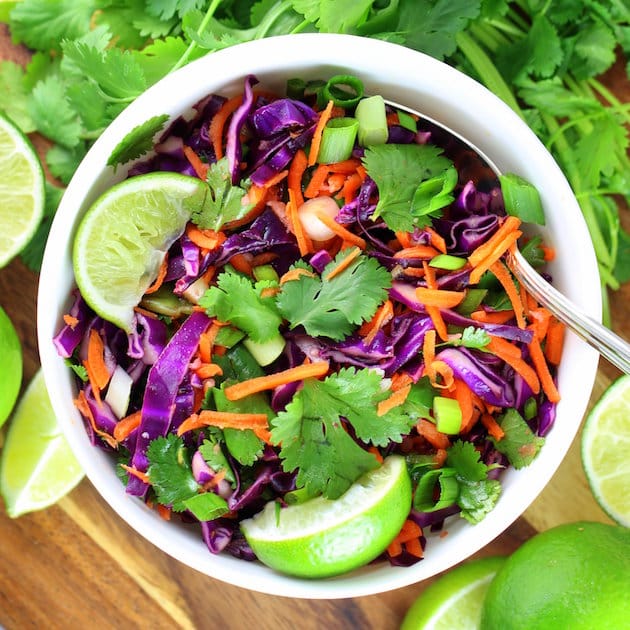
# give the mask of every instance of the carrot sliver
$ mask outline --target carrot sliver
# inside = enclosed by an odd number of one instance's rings
[[[538,394],[540,390],[540,381],[535,369],[522,359],[520,350],[514,345],[499,337],[491,336],[491,340],[487,347],[494,354],[515,370],[523,379],[528,385],[534,394]]]
[[[560,396],[550,372],[539,340],[534,332],[533,338],[529,345],[530,355],[532,362],[540,380],[541,386],[545,394],[551,403],[555,403],[559,402]]]
[[[288,175],[288,168],[279,172],[266,181],[263,185],[264,188],[269,188],[279,183],[285,179]]]
[[[110,377],[109,371],[105,363],[104,356],[104,343],[99,333],[92,327],[89,335],[87,355],[87,363],[92,376],[91,380],[92,384],[100,390],[104,389],[108,384]]]
[[[156,280],[145,290],[145,294],[151,294],[155,292],[160,288],[163,283],[167,273],[168,269],[168,254],[166,254],[160,266]]]
[[[363,182],[364,181],[360,174],[355,172],[347,177],[341,190],[338,196],[343,199],[346,204],[351,202],[355,197]]]
[[[281,285],[287,282],[292,281],[298,280],[301,276],[316,277],[316,274],[306,269],[297,267],[297,268],[291,269],[283,274],[280,278],[279,283]]]
[[[221,245],[225,241],[226,237],[223,232],[217,232],[209,229],[203,230],[191,223],[189,223],[186,228],[186,234],[191,241],[199,247],[205,249],[212,251]]]
[[[246,275],[251,276],[253,275],[252,267],[248,258],[245,254],[238,253],[233,256],[229,259],[229,263],[238,271]]]
[[[287,214],[292,232],[296,238],[299,250],[301,256],[304,256],[313,250],[312,242],[305,232],[299,217],[297,205],[293,190],[289,188],[288,192],[289,196],[289,201],[286,206]]]
[[[414,246],[408,246],[396,252],[393,256],[395,258],[409,258],[430,259],[439,254],[439,251],[433,247],[428,245],[416,245]]]
[[[524,309],[519,292],[510,273],[503,263],[497,261],[491,265],[490,270],[499,281],[504,289],[513,308],[518,327],[524,329],[526,326],[524,315]]]
[[[196,174],[201,180],[206,181],[207,173],[209,169],[209,165],[203,162],[197,154],[190,146],[184,145],[183,148],[183,152]]]
[[[460,429],[460,433],[466,432],[472,425],[472,421],[474,413],[473,393],[465,382],[459,379],[454,379],[453,388],[449,391],[444,392],[444,396],[455,399],[459,404],[462,415],[462,420]]]
[[[330,171],[327,164],[320,164],[312,171],[310,180],[308,184],[304,189],[304,197],[309,199],[318,196],[324,187]]]
[[[423,551],[421,543],[419,538],[415,538],[405,543],[405,548],[407,552],[417,558],[423,558]]]
[[[392,409],[401,405],[404,403],[411,389],[411,383],[394,392],[387,398],[379,402],[377,406],[377,416],[382,416]]]
[[[396,557],[402,554],[403,549],[401,543],[395,540],[389,544],[387,548],[387,552],[390,557]]]
[[[371,446],[366,450],[372,454],[373,454],[379,463],[379,464],[383,464],[384,459],[382,455],[376,446]]]
[[[199,340],[199,354],[200,358],[203,363],[210,363],[211,359],[212,347],[218,333],[222,326],[215,320],[204,333],[201,334]]]
[[[414,521],[408,518],[403,524],[400,531],[397,535],[395,539],[402,543],[407,543],[412,540],[417,539],[423,534],[422,528]]]
[[[446,254],[447,250],[445,239],[432,228],[428,227],[424,229],[429,235],[431,244],[441,253]]]
[[[109,434],[98,427],[95,419],[83,390],[81,390],[74,401],[74,405],[78,410],[89,422],[93,431],[100,437],[110,446],[113,448],[117,448],[118,444],[114,437]]]
[[[432,321],[439,337],[444,341],[448,340],[448,334],[446,325],[443,319],[439,307],[428,305],[424,308]],[[427,289],[438,290],[435,272],[435,270],[429,266],[427,261],[423,259],[422,264],[427,285]]]
[[[471,313],[470,318],[477,321],[485,323],[504,324],[515,318],[515,312],[511,309],[506,310],[491,312],[493,311],[475,311]]]
[[[403,248],[407,248],[411,247],[411,234],[407,232],[396,232],[395,234],[396,238],[402,247]]]
[[[452,368],[446,363],[440,360],[434,360],[431,365],[431,370],[433,377],[431,381],[431,385],[436,388],[443,389],[451,389],[454,383],[454,376]]]
[[[74,328],[78,325],[79,321],[79,319],[69,314],[64,314],[63,319],[64,323],[72,329],[74,330]]]
[[[369,321],[364,323],[359,329],[359,334],[364,337],[364,343],[367,345],[371,344],[379,330],[389,322],[394,316],[393,302],[388,298],[377,310],[373,317]]]
[[[487,430],[490,436],[494,438],[499,442],[505,435],[505,433],[492,415],[488,413],[481,414],[481,421],[484,426]]]
[[[559,365],[561,358],[563,349],[565,328],[564,324],[554,318],[549,322],[544,351],[547,361],[553,365]]]
[[[549,323],[552,317],[551,311],[543,307],[537,307],[529,310],[529,316],[536,334],[541,342],[546,336],[548,331]]]
[[[242,103],[243,99],[242,95],[238,95],[225,101],[220,108],[212,118],[208,130],[208,135],[214,151],[217,162],[224,156],[223,145],[223,138],[225,125],[229,117]]]
[[[521,220],[512,215],[508,215],[496,232],[486,241],[473,251],[468,258],[471,265],[475,267],[483,260],[489,256],[500,242],[502,242],[507,235],[517,230],[521,224]]]
[[[422,287],[416,287],[415,292],[416,296],[419,301],[426,306],[434,306],[442,308],[451,308],[456,306],[465,298],[465,292],[461,291],[455,291],[439,289],[433,289]]]
[[[139,410],[121,419],[116,425],[113,431],[113,437],[117,442],[121,442],[129,436],[141,423],[141,411]]]
[[[289,167],[287,182],[288,187],[293,191],[297,207],[301,206],[304,202],[304,197],[302,193],[302,179],[307,166],[307,156],[303,149],[299,149],[296,153]]]
[[[355,246],[341,261],[326,274],[325,280],[330,280],[335,277],[341,273],[350,266],[357,257],[361,254],[361,250],[359,247]]]
[[[281,385],[293,382],[304,380],[308,378],[316,378],[324,376],[329,372],[329,363],[326,361],[320,361],[302,365],[272,374],[251,379],[226,387],[224,391],[226,398],[231,401],[235,401],[255,393],[272,389]]]
[[[323,131],[332,114],[334,104],[332,100],[327,103],[327,104],[324,110],[320,113],[318,121],[312,138],[308,156],[308,165],[311,166],[316,163],[321,143]]]
[[[214,363],[202,363],[199,367],[194,370],[199,378],[204,379],[212,378],[223,374],[222,368],[218,365]]]
[[[405,372],[398,372],[393,375],[391,379],[391,385],[390,389],[394,392],[407,386],[413,383],[413,380],[409,374]]]
[[[176,434],[181,435],[189,431],[208,426],[214,426],[221,429],[230,428],[242,430],[249,429],[268,429],[268,419],[266,414],[222,412],[209,410],[201,410],[198,414],[193,414],[184,420],[179,426]]]
[[[430,421],[422,418],[417,422],[416,427],[418,434],[425,438],[429,443],[437,449],[448,449],[451,445],[449,437],[445,434],[438,431],[435,425]]]
[[[346,242],[356,246],[363,250],[366,248],[366,243],[364,239],[356,235],[345,228],[334,219],[325,213],[320,211],[321,212],[315,212],[315,216],[332,231]]]
[[[121,468],[122,468],[127,472],[141,481],[149,485],[150,481],[148,474],[139,470],[135,467],[124,464],[120,464]]]
[[[522,232],[518,231],[506,235],[504,239],[498,243],[494,250],[485,258],[475,265],[470,274],[469,279],[470,284],[478,284],[485,272],[491,269],[492,265],[496,262],[509,250],[515,245]]]

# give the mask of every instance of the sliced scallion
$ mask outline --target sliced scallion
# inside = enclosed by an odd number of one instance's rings
[[[433,409],[438,431],[449,435],[453,435],[460,432],[462,421],[462,412],[458,400],[439,396],[436,396],[433,401]]]
[[[488,293],[488,289],[470,288],[466,292],[466,294],[464,298],[456,308],[457,312],[463,315],[468,315],[478,309],[481,304]]]
[[[358,104],[355,111],[355,116],[359,123],[358,136],[358,141],[361,146],[367,146],[383,144],[387,141],[389,132],[387,122],[385,104],[384,99],[379,95],[375,95],[370,97],[362,99]]]
[[[457,500],[459,493],[459,485],[455,475],[455,470],[451,468],[428,470],[422,477],[420,477],[414,497],[413,505],[415,509],[421,512],[433,512],[453,505]],[[438,498],[435,500],[436,490],[439,490]]]
[[[417,131],[417,122],[412,116],[407,113],[397,109],[398,118],[400,126],[409,130],[416,134]]]
[[[544,212],[538,191],[530,182],[515,174],[511,173],[507,173],[499,176],[506,212],[519,218],[524,222],[545,225],[545,220]]]
[[[266,264],[264,265],[259,265],[253,268],[252,272],[254,277],[257,281],[261,281],[265,280],[270,281],[278,281],[279,279],[278,274],[272,265]]]
[[[335,75],[328,80],[321,90],[321,97],[324,102],[333,101],[334,105],[346,109],[354,107],[358,104],[364,94],[364,88],[363,84],[357,77],[350,75]]]
[[[466,265],[466,259],[464,258],[448,254],[438,254],[430,260],[429,265],[432,267],[447,270],[456,270],[460,269]]]
[[[348,117],[332,118],[326,125],[323,131],[317,161],[322,164],[326,164],[338,162],[347,159],[351,156],[354,146],[358,131],[359,125],[358,121],[354,118]]]

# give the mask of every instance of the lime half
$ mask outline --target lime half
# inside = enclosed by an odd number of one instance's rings
[[[581,442],[581,451],[583,466],[594,497],[606,513],[619,524],[630,527],[630,375],[623,375],[610,385],[589,413],[583,428]]]
[[[401,626],[401,630],[476,630],[479,626],[485,594],[493,578],[505,561],[505,557],[494,556],[471,561],[462,564],[443,575],[425,589],[409,608]]]
[[[177,174],[160,172],[130,178],[112,187],[96,200],[81,220],[74,243],[73,266],[77,283],[85,300],[102,317],[129,331],[133,317],[133,310],[146,290],[156,278],[161,264],[169,248],[182,233],[194,210],[199,209],[205,198],[207,187],[200,179]]]
[[[45,178],[41,163],[29,140],[8,118],[0,113],[0,267],[5,266],[28,243],[40,222],[43,215],[45,195]]]
[[[242,521],[241,530],[260,561],[279,572],[302,577],[317,578],[340,574],[367,564],[382,553],[399,532],[409,513],[411,505],[411,483],[404,458],[400,456],[387,457],[382,466],[363,475],[339,499],[331,500],[319,497],[281,509],[273,502],[268,503],[262,511],[252,518]]]
[[[0,306],[0,357],[2,357],[2,378],[0,378],[0,426],[2,426],[11,412],[16,401],[21,386],[23,365],[21,343],[14,326],[4,310]]]
[[[25,513],[45,508],[54,503],[76,486],[84,474],[59,427],[52,409],[41,370],[36,373],[18,404],[9,426],[0,463],[0,491],[4,499],[9,517],[17,517]]]

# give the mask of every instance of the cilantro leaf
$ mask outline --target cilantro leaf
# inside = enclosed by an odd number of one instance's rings
[[[46,154],[46,162],[52,175],[56,177],[65,184],[68,184],[86,153],[88,149],[84,141],[71,148],[69,148],[59,145],[55,145],[50,148]]]
[[[585,80],[603,73],[615,62],[617,42],[613,31],[601,21],[597,20],[583,26],[576,36],[571,49],[572,53],[568,62],[574,75],[578,79]]]
[[[239,219],[246,215],[251,208],[251,204],[244,204],[243,199],[247,191],[243,188],[232,184],[227,158],[224,157],[210,166],[207,175],[207,182],[210,188],[210,194],[206,196],[206,200],[201,210],[193,212],[192,221],[202,229],[211,229],[217,231],[227,222]]]
[[[107,165],[112,166],[123,164],[148,152],[153,148],[153,140],[156,134],[162,130],[170,117],[166,114],[151,117],[147,120],[130,131],[118,144],[114,149],[108,159]]]
[[[518,469],[528,466],[535,458],[545,441],[543,437],[538,436],[534,434],[527,423],[516,409],[508,409],[497,421],[501,427],[505,434],[501,440],[491,439],[496,449],[505,455],[513,466]]]
[[[205,0],[147,0],[146,3],[148,13],[157,17],[163,20],[167,20],[177,15],[181,18],[189,11],[202,8],[205,4]]]
[[[456,440],[447,452],[447,456],[446,465],[452,467],[456,472],[458,476],[469,481],[480,481],[486,478],[489,470],[498,467],[498,465],[489,466],[480,460],[480,454],[472,443],[461,440]]]
[[[199,450],[204,460],[212,470],[217,472],[221,471],[225,471],[225,479],[230,482],[233,486],[236,484],[236,478],[226,456],[221,447],[220,440],[215,434],[211,432],[208,438],[199,446]],[[215,432],[220,433],[218,429]]]
[[[148,84],[151,85],[168,74],[177,64],[187,51],[188,45],[182,37],[168,36],[163,39],[157,39],[139,51],[137,50],[131,51],[136,61],[142,69]],[[191,61],[200,55],[193,51],[190,57]],[[202,55],[206,51],[201,51]]]
[[[217,285],[207,290],[198,303],[206,309],[207,314],[211,317],[216,317],[223,322],[229,322],[246,333],[254,342],[265,342],[277,335],[282,319],[276,307],[274,297],[265,298],[261,297],[262,290],[275,284],[270,281],[261,281],[254,283],[248,278],[229,268],[218,276]]]
[[[472,326],[468,326],[463,330],[459,339],[452,339],[448,344],[455,346],[461,346],[469,348],[482,348],[486,346],[490,343],[490,337],[486,330]]]
[[[140,24],[150,19],[157,23],[159,21],[146,13],[144,0],[108,0],[107,9],[97,12],[93,19],[96,24],[106,26],[109,31],[116,34],[116,42],[119,47],[126,49],[140,49],[145,45],[148,37],[154,37],[154,32],[144,32]],[[174,24],[160,21],[162,27],[172,28]],[[166,35],[168,31],[161,34]],[[156,37],[161,35],[155,33]]]
[[[370,318],[387,296],[387,290],[391,283],[391,275],[374,258],[363,255],[358,257],[344,270],[330,279],[326,279],[327,274],[344,260],[351,250],[347,249],[339,252],[333,261],[326,266],[321,277],[306,275],[302,275],[296,280],[285,283],[277,298],[277,304],[281,313],[289,322],[292,329],[301,324],[311,336],[325,336],[335,340],[340,340],[350,334],[356,325]]]
[[[2,61],[0,64],[0,109],[21,129],[23,133],[29,133],[35,130],[35,125],[28,112],[28,93],[25,84],[23,67],[11,61]]]
[[[57,0],[53,3],[49,0],[24,0],[16,4],[10,15],[10,29],[15,43],[22,42],[30,48],[47,52],[52,49],[59,50],[61,43],[64,39],[75,39],[89,32],[91,18],[97,7],[98,2],[94,0]]]
[[[391,441],[401,442],[402,436],[408,433],[415,421],[397,407],[381,416],[377,416],[377,404],[388,395],[380,389],[380,377],[374,370],[346,368],[322,381],[308,379],[289,405],[272,420],[272,442],[281,446],[280,454],[285,471],[298,470],[297,487],[306,487],[309,493],[316,494],[322,493],[329,498],[336,498],[346,491],[359,476],[377,465],[374,457],[358,445],[344,428],[342,418],[349,424],[356,436],[365,443],[384,445]]]
[[[295,11],[302,14],[307,20],[315,25],[320,32],[339,33],[347,33],[351,32],[365,21],[369,11],[375,0],[293,0],[292,5]]]
[[[430,224],[431,209],[427,214],[426,204],[414,208],[414,196],[423,183],[434,178],[449,179],[452,162],[442,154],[442,149],[436,146],[411,144],[407,145],[385,144],[366,148],[363,163],[369,175],[376,183],[379,193],[379,200],[372,218],[382,217],[391,230],[410,232],[416,227],[423,227]]]
[[[461,509],[460,515],[474,525],[479,522],[493,509],[497,502],[501,492],[501,486],[499,481],[494,479],[486,479],[472,482],[467,480],[458,479],[460,486],[459,496],[457,502]]]
[[[186,508],[184,501],[196,495],[199,490],[199,485],[193,477],[189,453],[181,438],[172,433],[164,437],[159,437],[151,442],[147,450],[147,456],[149,463],[147,471],[150,482],[156,493],[157,498],[160,503],[166,505],[171,505],[175,511],[181,511]]]

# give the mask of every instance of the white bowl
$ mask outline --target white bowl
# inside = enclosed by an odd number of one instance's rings
[[[53,407],[72,448],[94,486],[119,516],[162,551],[208,576],[252,590],[286,596],[312,598],[342,598],[367,595],[403,587],[440,573],[476,552],[504,531],[534,500],[555,473],[576,434],[585,411],[596,374],[598,355],[575,336],[568,334],[558,377],[562,399],[558,406],[556,422],[537,458],[529,467],[504,474],[502,495],[493,512],[475,527],[458,518],[447,521],[447,537],[429,536],[425,559],[409,568],[392,567],[384,563],[326,580],[305,580],[281,575],[260,564],[209,553],[198,529],[166,522],[137,499],[126,495],[110,457],[90,444],[80,416],[72,402],[76,394],[71,374],[53,347],[52,339],[62,324],[62,315],[67,311],[74,282],[71,260],[71,243],[80,218],[94,199],[114,182],[124,178],[126,169],[106,167],[106,160],[125,133],[152,116],[167,113],[173,118],[190,111],[193,104],[209,93],[233,94],[241,91],[245,75],[256,74],[263,86],[282,91],[288,78],[325,78],[340,73],[357,75],[365,84],[366,92],[406,105],[442,122],[478,146],[504,172],[515,172],[532,182],[540,191],[547,217],[546,237],[558,252],[552,270],[555,285],[593,317],[601,318],[601,296],[596,262],[589,234],[574,196],[559,167],[532,132],[511,109],[481,85],[448,66],[411,49],[373,39],[327,34],[305,34],[270,38],[243,44],[208,55],[168,76],[139,97],[104,132],[81,163],[64,196],[51,229],[40,277],[38,312],[38,331],[41,362]]]

